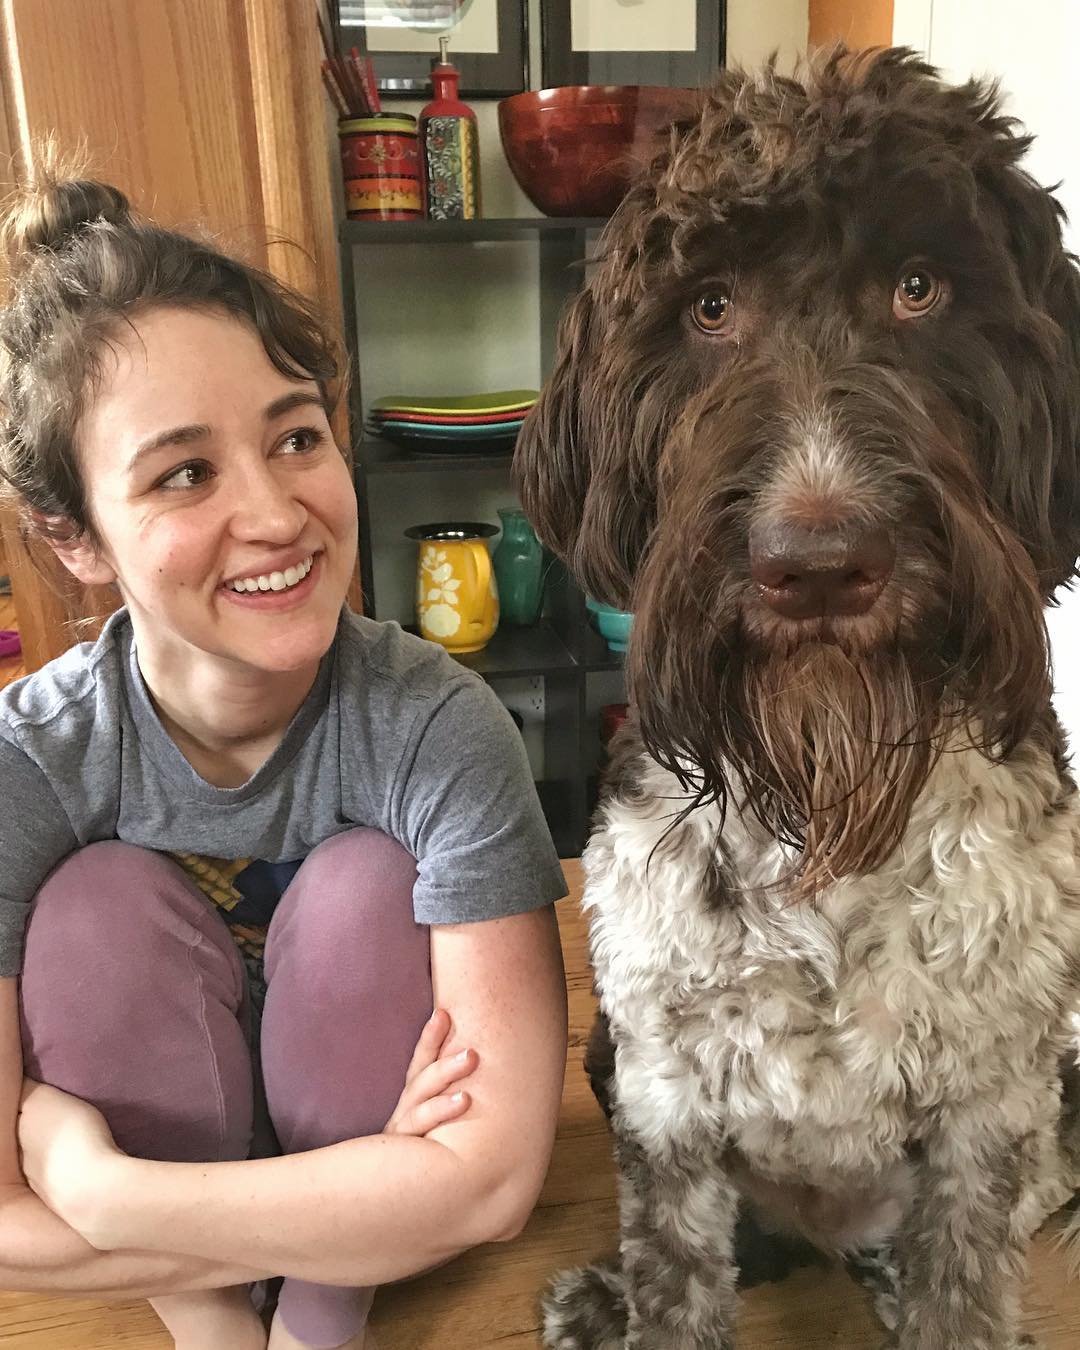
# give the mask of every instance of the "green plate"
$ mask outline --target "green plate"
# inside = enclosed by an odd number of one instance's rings
[[[402,395],[391,395],[377,400],[370,406],[373,412],[398,412],[422,414],[459,413],[487,414],[505,412],[531,407],[538,397],[538,390],[520,389],[483,394],[443,397],[430,397]]]

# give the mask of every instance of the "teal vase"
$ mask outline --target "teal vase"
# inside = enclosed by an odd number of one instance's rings
[[[524,626],[535,623],[540,613],[543,595],[544,571],[543,549],[522,510],[518,508],[505,508],[498,511],[502,526],[502,536],[492,555],[499,596],[501,622]]]

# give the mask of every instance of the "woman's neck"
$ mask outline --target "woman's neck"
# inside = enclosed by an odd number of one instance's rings
[[[316,680],[318,666],[302,670],[272,673],[219,667],[210,662],[197,662],[183,670],[170,661],[168,672],[158,667],[151,652],[145,655],[140,647],[138,665],[164,728],[198,774],[214,786],[237,787],[249,780],[274,751]]]

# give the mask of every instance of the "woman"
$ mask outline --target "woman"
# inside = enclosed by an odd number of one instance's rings
[[[116,585],[124,602],[97,641],[74,649],[0,695],[0,767],[9,804],[0,823],[0,1284],[18,1289],[145,1292],[181,1347],[363,1346],[371,1286],[424,1271],[477,1243],[514,1236],[534,1205],[551,1151],[565,1056],[565,992],[552,902],[565,891],[514,726],[487,686],[435,646],[344,610],[356,549],[356,496],[328,422],[337,373],[330,344],[306,304],[267,277],[189,239],[135,219],[118,190],[90,181],[47,179],[14,221],[13,295],[1,322],[3,427],[0,469],[28,519],[80,582]],[[250,1302],[248,1281],[286,1276],[268,1338]]]

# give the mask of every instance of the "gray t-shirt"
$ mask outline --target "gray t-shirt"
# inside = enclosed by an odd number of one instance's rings
[[[229,789],[209,785],[189,764],[159,721],[139,669],[129,615],[120,609],[94,644],[82,644],[0,693],[0,977],[18,974],[29,905],[47,874],[74,849],[113,837],[149,849],[280,863],[302,859],[320,842],[355,825],[371,825],[398,840],[418,861],[413,914],[423,924],[459,923],[525,912],[555,901],[567,891],[535,792],[522,742],[513,722],[488,686],[435,645],[404,633],[399,626],[345,613],[312,689],[274,753],[245,785]]]

